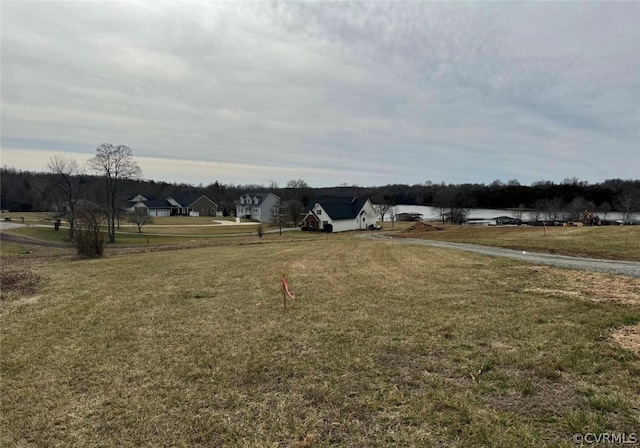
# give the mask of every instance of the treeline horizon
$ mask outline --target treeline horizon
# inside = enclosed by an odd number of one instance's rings
[[[243,193],[275,193],[284,201],[300,201],[305,206],[316,196],[347,196],[368,197],[374,204],[403,205],[421,205],[452,208],[520,209],[533,210],[565,210],[574,215],[585,210],[606,212],[617,211],[627,215],[640,211],[640,179],[607,179],[601,182],[592,184],[575,178],[566,178],[561,184],[546,180],[534,182],[530,185],[522,185],[515,178],[504,182],[496,180],[489,184],[477,183],[445,184],[428,181],[412,185],[400,183],[366,187],[355,185],[342,185],[331,187],[311,187],[302,179],[292,179],[283,188],[273,181],[269,185],[253,184],[223,184],[216,180],[205,186],[182,183],[148,180],[123,180],[122,192],[124,196],[120,199],[124,202],[127,196],[141,194],[150,199],[164,199],[173,195],[204,195],[218,204],[218,209],[225,215],[232,215],[235,210],[235,203]],[[4,166],[0,170],[1,191],[0,206],[3,210],[27,212],[32,211],[46,212],[52,210],[53,201],[48,196],[54,173],[26,171]],[[89,200],[98,195],[100,175],[82,174],[83,197]]]

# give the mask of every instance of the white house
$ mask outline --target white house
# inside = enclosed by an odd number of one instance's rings
[[[280,197],[272,193],[248,193],[241,196],[239,200],[236,204],[236,217],[249,218],[264,223],[270,223],[274,221],[274,216],[277,212],[280,202]]]
[[[368,198],[366,199],[346,197],[339,197],[335,198],[320,198],[310,202],[307,213],[303,219],[303,227],[309,230],[322,230],[326,229],[328,224],[332,226],[332,231],[337,232],[355,230],[363,230],[374,227],[376,224],[377,215],[372,204]]]

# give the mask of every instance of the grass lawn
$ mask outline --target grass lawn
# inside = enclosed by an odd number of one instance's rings
[[[171,216],[167,217],[154,217],[152,225],[194,225],[209,225],[221,222],[227,222],[236,223],[236,217],[219,217],[201,216],[197,217],[185,216]],[[241,223],[256,222],[248,219],[241,218]]]
[[[214,224],[221,221],[235,222],[235,217],[219,217],[201,216],[197,217],[185,216],[172,216],[168,217],[153,217],[153,225],[207,225]],[[18,223],[22,223],[23,218],[25,224],[36,224],[50,223],[53,225],[54,212],[9,212],[0,214],[0,219]],[[252,221],[243,218],[241,221],[243,223]],[[126,224],[124,218],[122,224]]]
[[[50,223],[53,227],[52,213],[44,212],[9,212],[0,214],[0,219],[16,223],[33,224],[39,224]]]
[[[636,325],[640,320],[640,280],[551,268],[439,249],[365,240],[347,235],[332,235],[315,241],[233,246],[133,254],[89,260],[43,257],[22,260],[30,281],[21,294],[3,292],[1,322],[0,445],[48,447],[220,446],[285,447],[497,446],[506,447],[573,446],[573,433],[637,432],[640,427],[640,361],[637,353],[619,345],[611,338],[615,329]],[[284,272],[298,300],[283,311],[280,278]]]
[[[547,227],[546,232],[544,228],[527,226],[515,227],[483,227],[442,225],[434,223],[432,225],[444,230],[413,233],[405,231],[413,223],[397,223],[394,229],[398,236],[415,237],[430,239],[463,242],[503,247],[519,250],[608,259],[619,259],[635,261],[640,261],[640,226],[557,227]],[[385,230],[390,230],[389,224],[385,223]]]
[[[194,239],[201,241],[214,238],[227,237],[234,235],[257,236],[259,225],[205,225],[185,226],[170,224],[143,227],[143,232],[139,233],[136,226],[122,226],[116,230],[116,245],[169,244],[194,241]],[[50,227],[29,226],[6,230],[7,233],[37,240],[62,243],[69,242],[68,228],[63,228],[59,231],[55,231],[52,224]],[[289,238],[319,238],[323,235],[310,232],[293,231],[282,233]],[[270,236],[273,232],[278,233],[279,227],[263,225],[263,230],[270,233],[265,234],[264,238]]]

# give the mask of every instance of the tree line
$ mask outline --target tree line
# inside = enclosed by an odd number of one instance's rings
[[[234,214],[236,201],[244,193],[276,193],[284,203],[296,204],[290,209],[299,210],[317,196],[346,196],[369,197],[373,203],[386,206],[409,204],[433,206],[441,210],[441,216],[453,223],[461,223],[465,218],[465,209],[480,208],[513,209],[514,214],[526,213],[535,220],[537,212],[541,219],[554,219],[558,213],[579,221],[585,210],[602,213],[617,211],[628,217],[640,210],[640,180],[609,179],[593,184],[572,177],[560,182],[540,181],[524,186],[514,179],[504,182],[497,180],[489,184],[476,183],[454,184],[436,183],[429,181],[413,185],[401,184],[367,187],[352,185],[316,188],[310,187],[303,179],[291,179],[284,187],[271,180],[268,184],[223,184],[216,180],[207,185],[144,180],[129,148],[123,145],[116,146],[106,143],[98,146],[95,155],[85,168],[72,159],[56,155],[49,160],[46,171],[40,172],[23,171],[4,166],[0,170],[1,189],[0,206],[3,210],[18,211],[58,211],[69,221],[73,238],[76,224],[75,208],[80,204],[97,204],[108,221],[108,241],[115,242],[115,226],[121,209],[128,196],[139,194],[151,199],[165,199],[172,195],[204,195],[218,204],[218,210],[227,216]]]

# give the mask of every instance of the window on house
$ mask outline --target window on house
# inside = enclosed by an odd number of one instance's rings
[[[316,212],[317,215],[321,215],[322,214],[322,210],[320,209],[319,208]]]

